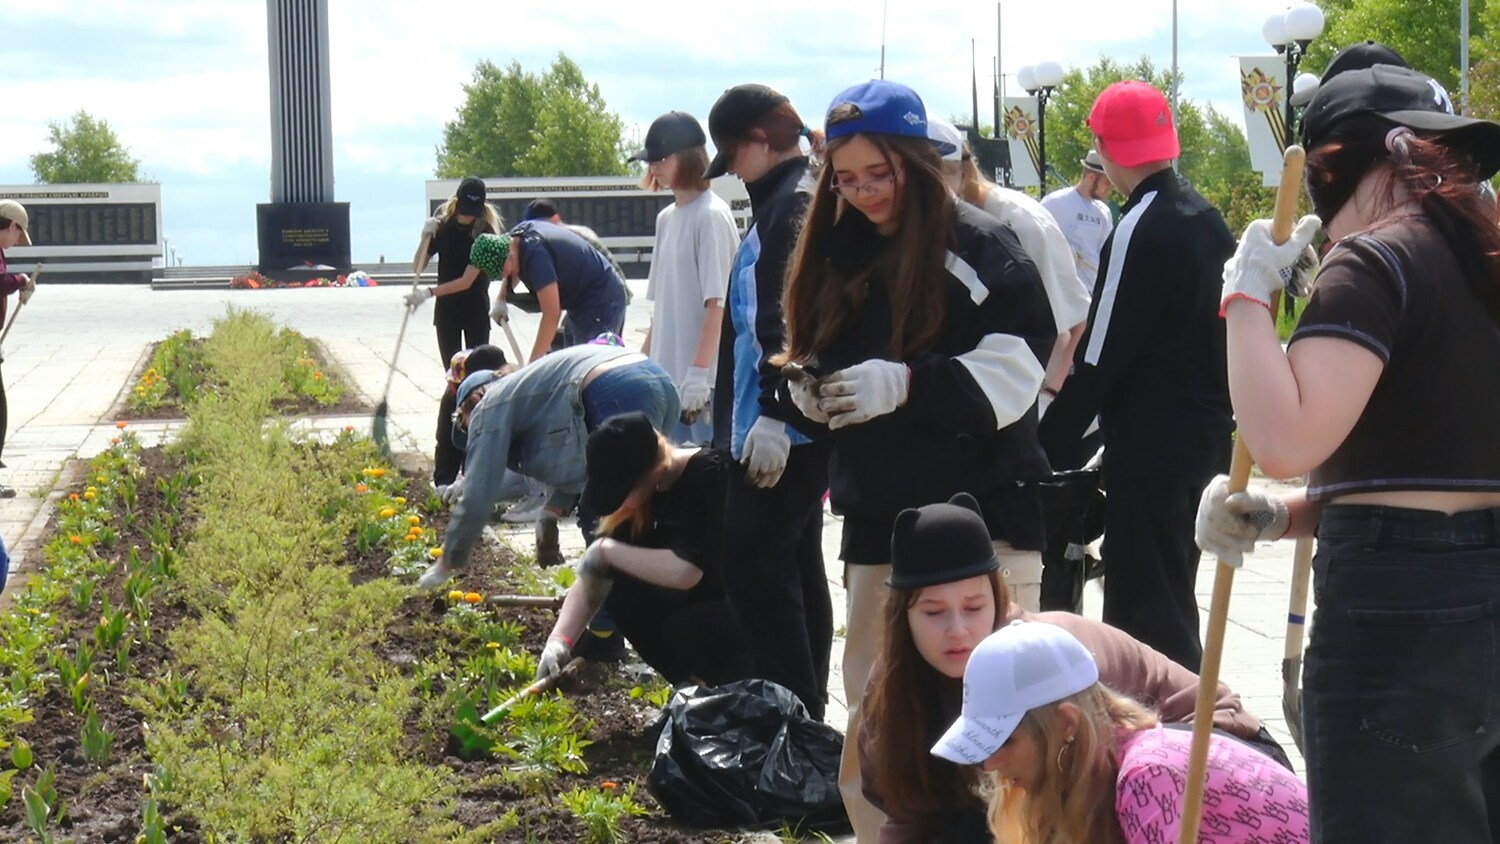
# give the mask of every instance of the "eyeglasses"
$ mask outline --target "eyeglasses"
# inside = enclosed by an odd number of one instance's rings
[[[830,190],[846,199],[852,199],[861,194],[875,194],[888,184],[893,184],[902,172],[902,168],[894,167],[884,175],[872,176],[864,180],[849,176],[839,176],[835,175]]]
[[[470,416],[479,403],[486,391],[485,387],[481,387],[474,390],[461,406],[455,409],[451,416],[451,422],[456,429],[467,434],[469,426]]]

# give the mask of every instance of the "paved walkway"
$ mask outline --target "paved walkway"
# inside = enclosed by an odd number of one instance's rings
[[[373,405],[384,387],[401,323],[403,287],[250,291],[154,291],[138,286],[45,285],[19,315],[7,344],[3,369],[11,421],[0,480],[18,488],[19,497],[0,503],[0,531],[18,564],[36,541],[46,519],[45,502],[66,460],[74,456],[89,458],[105,447],[115,432],[110,412],[149,344],[182,327],[204,333],[227,306],[257,309],[319,341]],[[1281,666],[1292,543],[1269,545],[1237,574],[1222,675],[1300,763],[1281,717]],[[412,318],[398,356],[399,371],[389,394],[393,447],[431,454],[437,402],[444,383],[428,303]],[[840,524],[830,515],[825,533],[825,552],[837,616],[843,601],[837,552]],[[627,342],[639,346],[649,319],[649,307],[639,286],[627,317]],[[537,318],[519,313],[512,322],[523,351],[529,351]],[[841,678],[834,674],[829,721],[842,728],[845,716]],[[155,421],[131,426],[149,443],[166,437],[172,425]],[[1213,565],[1203,565],[1197,591],[1205,611],[1212,591]],[[1102,596],[1091,583],[1085,611],[1097,618]],[[581,551],[581,535],[565,531],[565,549]],[[530,543],[529,528],[503,532],[524,546]],[[367,418],[332,421],[367,426]],[[493,342],[504,345],[503,334],[497,332]]]

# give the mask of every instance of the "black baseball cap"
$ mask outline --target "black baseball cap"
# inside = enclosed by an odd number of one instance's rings
[[[707,138],[699,122],[692,115],[679,111],[673,111],[656,118],[647,131],[644,148],[631,156],[628,160],[651,163],[662,160],[679,151],[707,144]]]
[[[587,475],[580,502],[582,508],[598,516],[608,515],[618,510],[631,492],[656,463],[658,454],[658,437],[656,429],[644,413],[632,412],[609,417],[590,434],[586,446]]]
[[[910,590],[938,584],[956,582],[997,570],[1000,565],[977,501],[968,493],[958,493],[947,502],[900,511],[894,523],[891,544],[892,573],[885,583],[892,588]]]
[[[718,178],[726,173],[734,144],[746,138],[761,118],[774,108],[789,101],[787,97],[765,85],[751,83],[731,87],[724,92],[711,109],[708,119],[709,131],[717,151],[704,175],[705,179]]]
[[[1394,49],[1373,40],[1367,40],[1347,46],[1338,51],[1330,61],[1320,77],[1320,85],[1342,73],[1372,67],[1378,65],[1388,65],[1406,68],[1410,67],[1409,63]]]
[[[483,213],[487,192],[487,187],[481,179],[470,177],[461,182],[455,195],[457,213],[472,216],[476,216]]]
[[[1444,144],[1467,152],[1478,168],[1477,178],[1488,179],[1500,170],[1500,124],[1454,114],[1450,97],[1441,85],[1426,75],[1410,69],[1391,65],[1376,65],[1371,67],[1339,73],[1320,86],[1304,115],[1302,125],[1302,142],[1309,149],[1326,138],[1331,130],[1346,119],[1365,114],[1373,114],[1416,131],[1440,136]]]
[[[557,216],[558,212],[552,200],[544,198],[538,198],[529,203],[522,217],[523,221],[541,219],[550,220],[553,216]]]

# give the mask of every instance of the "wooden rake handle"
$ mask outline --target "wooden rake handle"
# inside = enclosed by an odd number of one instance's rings
[[[1189,762],[1178,844],[1197,844],[1206,782],[1207,758],[1216,702],[1226,627],[1235,569],[1221,559],[1217,563],[1193,721],[1193,739]],[[1271,230],[1274,243],[1283,243],[1291,236],[1302,180],[1306,154],[1300,146],[1288,146],[1284,154],[1282,173],[1276,197]],[[1243,437],[1236,437],[1228,487],[1230,494],[1246,490],[1254,460]],[[1273,298],[1271,311],[1275,312],[1277,301]]]
[[[481,721],[487,725],[491,725],[498,720],[510,709],[525,699],[552,689],[581,662],[582,658],[574,657],[555,674],[535,682],[523,689],[482,716]]]

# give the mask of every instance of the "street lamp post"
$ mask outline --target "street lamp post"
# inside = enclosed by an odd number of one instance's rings
[[[1062,81],[1064,74],[1063,68],[1056,62],[1046,61],[1033,66],[1028,65],[1022,68],[1018,75],[1018,81],[1026,92],[1037,97],[1038,172],[1040,183],[1040,195],[1045,196],[1047,192],[1047,177],[1045,137],[1045,110],[1046,104],[1053,91]]]
[[[1309,82],[1307,75],[1297,76],[1297,70],[1311,42],[1321,34],[1325,21],[1323,12],[1311,2],[1295,2],[1282,13],[1271,16],[1263,26],[1263,35],[1274,49],[1285,58],[1286,76],[1284,135],[1282,142],[1283,149],[1292,144],[1296,137],[1296,107],[1292,101],[1295,91]]]

